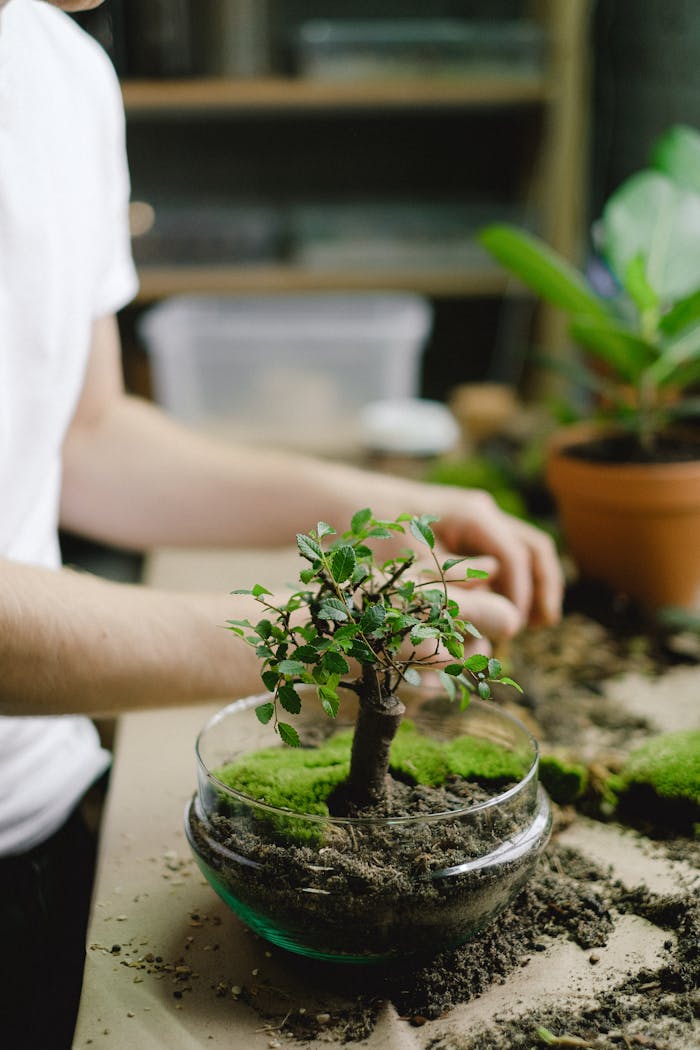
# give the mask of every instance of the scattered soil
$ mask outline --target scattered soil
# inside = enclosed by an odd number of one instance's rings
[[[383,819],[327,825],[322,841],[309,841],[308,826],[292,817],[263,821],[242,811],[233,818],[221,812],[202,822],[196,806],[190,808],[188,830],[218,883],[256,929],[266,928],[309,946],[317,953],[335,955],[340,947],[344,955],[361,960],[392,955],[402,959],[428,953],[436,943],[460,943],[506,907],[531,875],[549,834],[532,791],[513,798],[505,808],[476,810],[469,819],[434,817],[488,800],[495,792],[460,778],[452,778],[441,788],[392,782],[386,803],[363,812],[363,818],[420,818],[388,826]],[[460,871],[467,858],[481,859],[499,849],[501,854],[488,865]],[[506,851],[501,847],[516,835],[528,842]]]
[[[513,903],[471,941],[429,959],[378,966],[335,966],[295,956],[295,980],[342,1006],[317,1014],[283,998],[258,975],[252,983],[231,988],[223,979],[215,994],[241,999],[257,1011],[271,1031],[293,1043],[317,1038],[352,1044],[370,1037],[386,1004],[391,1003],[405,1023],[418,1027],[433,1019],[448,1019],[455,1008],[483,996],[561,942],[573,942],[585,951],[592,967],[621,922],[634,915],[668,936],[653,968],[621,968],[616,980],[595,996],[564,995],[560,1002],[518,1014],[492,1017],[487,1028],[467,1034],[445,1022],[426,1050],[527,1050],[546,1045],[612,1050],[645,1047],[649,1050],[693,1050],[700,1047],[700,900],[680,886],[673,896],[659,896],[643,886],[629,890],[607,869],[559,841],[559,833],[581,819],[577,811],[555,807],[555,832],[535,871]],[[605,680],[632,670],[656,678],[682,663],[698,663],[698,639],[650,628],[632,606],[607,602],[605,616],[594,615],[598,595],[589,589],[572,589],[565,618],[559,626],[526,633],[509,652],[513,676],[525,684],[526,693],[516,713],[533,728],[544,750],[561,750],[583,760],[595,775],[620,766],[623,756],[652,731],[646,721],[610,704],[605,698]],[[700,872],[700,840],[674,833],[667,828],[649,826],[644,829],[657,853]],[[610,819],[590,798],[583,801],[583,809],[600,819]],[[286,952],[269,946],[271,957],[288,959]]]

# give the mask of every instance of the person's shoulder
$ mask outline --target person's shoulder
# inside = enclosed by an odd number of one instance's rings
[[[74,72],[79,68],[83,76],[87,73],[100,81],[116,82],[116,76],[111,61],[99,43],[84,30],[67,14],[43,0],[22,0],[18,6],[23,7],[23,14],[33,22],[32,31],[41,34],[43,41],[51,50],[58,61],[70,64]]]

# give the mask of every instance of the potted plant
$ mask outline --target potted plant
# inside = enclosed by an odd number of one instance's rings
[[[564,366],[576,383],[594,393],[593,428],[582,426],[553,440],[546,476],[556,500],[568,546],[582,573],[629,595],[651,612],[670,605],[693,607],[700,597],[700,399],[692,394],[700,379],[700,134],[687,126],[672,127],[654,146],[649,168],[631,175],[609,198],[594,229],[596,244],[605,266],[602,292],[538,238],[507,224],[482,229],[479,239],[491,254],[541,297],[568,314],[572,339],[584,352],[582,360]]]
[[[465,940],[508,905],[529,876],[550,835],[550,803],[538,783],[538,746],[524,727],[490,699],[493,683],[515,686],[494,657],[469,654],[469,641],[478,635],[449,596],[447,582],[462,559],[438,560],[430,516],[378,521],[367,508],[354,514],[350,529],[340,536],[325,522],[296,540],[304,564],[300,588],[279,605],[261,584],[250,590],[266,613],[259,622],[229,621],[231,631],[258,652],[266,693],[230,704],[205,726],[197,742],[199,788],[186,812],[187,835],[200,867],[215,889],[248,925],[273,942],[308,956],[347,961],[378,961],[438,950]],[[405,525],[430,555],[430,571],[418,571],[415,549],[398,549]],[[270,724],[277,733],[277,744],[268,747]],[[425,671],[434,678],[432,686],[421,679]],[[484,575],[467,567],[466,578]]]

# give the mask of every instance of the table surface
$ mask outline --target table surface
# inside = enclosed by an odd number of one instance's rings
[[[279,1032],[279,1023],[287,1011],[302,1009],[320,1015],[343,1009],[343,981],[309,980],[309,969],[299,958],[272,947],[245,929],[208,886],[190,855],[183,828],[184,809],[195,788],[194,739],[214,706],[203,706],[132,713],[119,718],[111,780],[103,820],[100,853],[89,928],[83,994],[73,1048],[91,1047],[184,1050],[207,1046],[261,1050],[292,1043]],[[500,986],[491,987],[478,999],[416,1029],[386,1006],[371,1037],[360,1045],[376,1050],[419,1050],[452,1032],[464,1035],[516,1003],[554,1002],[578,979],[592,996],[606,988],[624,969],[658,966],[669,934],[634,916],[621,917],[595,968],[590,965],[587,952],[568,942],[557,942]],[[224,591],[258,582],[260,552],[173,551],[154,554],[147,573],[149,583],[180,589],[211,586]],[[649,852],[624,830],[578,822],[571,831],[571,843],[607,864],[612,863],[621,878],[635,884],[643,878],[661,892],[698,875]],[[293,551],[265,553],[264,582],[277,587],[294,579],[297,558]],[[698,668],[684,685],[672,687],[675,696],[685,691],[697,725]],[[320,1050],[342,1040],[331,1031],[304,1045]],[[633,687],[629,696],[657,712],[665,707]],[[239,987],[255,998],[256,1010],[237,995]]]

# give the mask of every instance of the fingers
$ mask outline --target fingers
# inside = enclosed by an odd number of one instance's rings
[[[488,585],[509,599],[521,614],[524,623],[554,623],[559,619],[563,592],[563,575],[553,542],[549,536],[541,530],[502,511],[487,493],[472,491],[463,496],[464,508],[455,513],[455,507],[435,525],[436,532],[452,553],[475,551],[497,558],[498,567],[488,581]]]
[[[520,631],[524,624],[522,615],[513,603],[503,595],[486,589],[472,590],[450,587],[449,595],[457,601],[460,607],[461,618],[471,623],[482,635],[482,639],[476,639],[475,652],[484,652],[483,644],[485,639],[495,642],[513,637]]]
[[[553,540],[548,534],[524,521],[513,519],[513,528],[529,551],[530,559],[530,569],[533,581],[533,599],[528,621],[533,624],[552,625],[560,620],[564,593],[564,578],[562,569]]]

